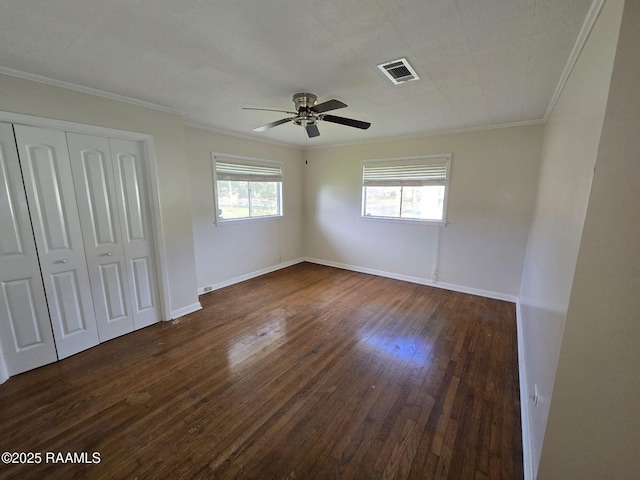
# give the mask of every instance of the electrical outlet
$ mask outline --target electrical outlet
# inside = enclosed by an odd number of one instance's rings
[[[209,292],[213,290],[213,288],[210,284],[209,286],[205,286],[203,290],[205,292]]]

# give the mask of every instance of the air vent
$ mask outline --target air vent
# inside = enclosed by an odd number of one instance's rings
[[[378,65],[378,67],[395,85],[419,79],[419,77],[413,68],[404,57],[400,59],[395,60]]]

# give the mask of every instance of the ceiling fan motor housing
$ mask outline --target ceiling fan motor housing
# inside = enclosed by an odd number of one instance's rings
[[[317,104],[317,96],[310,93],[297,93],[293,95],[294,106],[298,112],[298,116],[293,119],[293,124],[305,127],[308,125],[315,125],[319,118],[312,112],[309,109]]]
[[[309,93],[297,93],[293,95],[293,100],[297,111],[300,111],[301,108],[307,109],[312,107],[317,104],[317,96],[313,94]]]

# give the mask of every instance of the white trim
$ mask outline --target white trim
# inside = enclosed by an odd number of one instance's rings
[[[166,248],[162,218],[161,213],[162,211],[161,206],[157,167],[153,137],[143,141],[143,147],[147,161],[147,177],[148,182],[150,206],[152,211],[151,220],[154,237],[154,248],[159,285],[159,292],[163,306],[161,316],[162,320],[169,320],[171,308],[170,295],[171,290],[169,273],[167,261]]]
[[[200,302],[197,302],[192,304],[178,309],[171,312],[171,319],[175,319],[189,314],[200,310],[203,308]]]
[[[1,345],[0,346],[0,385],[8,380],[10,376],[5,362],[4,356]]]
[[[217,227],[223,227],[232,225],[236,225],[246,223],[262,222],[271,221],[278,221],[282,219],[285,215],[264,215],[266,216],[234,218],[214,220],[213,224]]]
[[[518,300],[516,296],[507,294],[453,284],[438,281],[434,282],[425,278],[411,276],[385,271],[325,260],[305,256],[304,261],[308,262],[337,268],[389,278],[443,289],[463,293],[515,303]]]
[[[411,224],[420,226],[424,226],[443,227],[447,225],[447,221],[409,218],[391,217],[373,216],[369,215],[369,216],[360,215],[358,219],[365,221],[372,221],[392,223]]]
[[[79,123],[51,118],[35,116],[4,111],[0,111],[0,121],[15,124],[36,127],[45,128],[53,130],[83,134],[104,136],[115,139],[135,141],[142,141],[152,138],[150,134],[120,130],[107,127]]]
[[[159,189],[157,181],[157,167],[153,136],[148,134],[121,130],[43,117],[0,111],[0,122],[4,122],[44,128],[74,133],[102,136],[117,139],[142,142],[145,154],[151,207],[151,220],[154,233],[154,247],[158,270],[159,290],[162,306],[161,318],[169,320],[169,312],[171,312],[169,280],[166,250],[162,226]]]
[[[521,414],[522,444],[523,458],[524,480],[535,480],[533,460],[533,455],[531,441],[530,412],[529,414],[529,398],[527,384],[526,365],[524,359],[524,344],[522,318],[520,301],[519,298],[516,302],[517,349],[518,353],[519,383]]]
[[[225,287],[229,286],[275,271],[300,263],[304,262],[305,258],[299,258],[293,260],[268,267],[232,278],[227,280],[210,285],[205,286],[198,288],[198,295],[206,294]],[[208,290],[204,291],[206,287]]]
[[[253,135],[240,133],[200,124],[186,121],[182,124],[187,127],[210,132],[218,134],[230,136],[243,139],[250,140],[262,143],[270,144],[282,147],[301,149],[305,147],[295,144],[287,143],[266,139],[257,135]]]
[[[605,0],[593,0],[592,4],[586,18],[580,31],[556,88],[545,113],[544,122],[547,122],[565,86],[577,60],[584,46],[595,23],[604,4]]]
[[[431,279],[434,283],[438,281],[439,270],[440,252],[440,248],[442,228],[437,228],[436,233],[436,239],[434,243],[434,255],[432,273]],[[446,226],[446,222],[445,224],[442,226]]]
[[[109,92],[64,81],[59,80],[6,67],[0,66],[0,74],[6,75],[60,88],[61,88],[104,98],[134,105],[184,117],[184,112],[173,108]]]
[[[523,121],[492,125],[435,131],[431,131],[395,136],[384,136],[368,139],[349,142],[322,145],[306,146],[298,146],[305,151],[310,150],[348,146],[354,146],[380,143],[397,140],[404,140],[453,134],[468,133],[507,128],[529,126],[543,124],[547,121],[543,117],[542,119]],[[292,144],[291,146],[297,146]]]

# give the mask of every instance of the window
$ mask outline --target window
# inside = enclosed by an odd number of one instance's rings
[[[444,222],[446,218],[446,197],[451,155],[445,155],[369,161],[363,163],[363,216],[377,218],[389,218],[420,221]]]
[[[217,209],[216,220],[223,221],[265,217],[282,216],[282,164],[269,161],[224,155],[213,154],[216,205]]]

